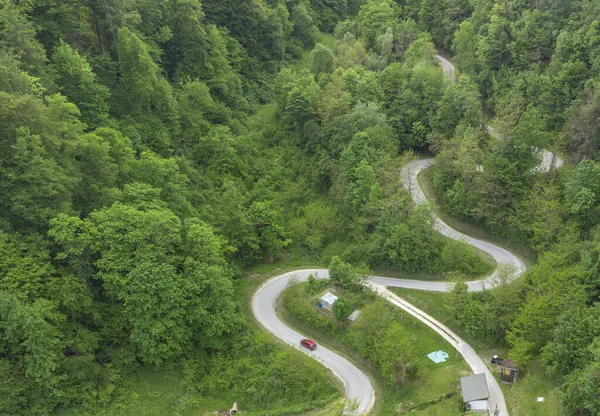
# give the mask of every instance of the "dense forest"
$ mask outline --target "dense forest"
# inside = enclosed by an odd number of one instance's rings
[[[295,256],[319,263],[339,254],[344,261],[383,269],[471,278],[490,271],[485,259],[466,245],[443,238],[433,230],[428,209],[414,206],[399,180],[399,169],[418,152],[435,153],[437,164],[428,172],[445,212],[528,247],[538,259],[523,278],[499,291],[468,294],[456,285],[456,313],[468,330],[510,345],[510,356],[523,366],[540,356],[546,370],[560,388],[567,414],[600,415],[600,179],[598,156],[600,133],[600,2],[595,0],[537,1],[501,0],[0,0],[0,394],[0,414],[49,414],[75,405],[92,413],[115,398],[122,375],[133,368],[184,362],[198,390],[232,390],[249,396],[253,406],[307,400],[322,402],[336,394],[308,373],[316,364],[269,346],[269,339],[255,330],[245,317],[239,295],[249,267]],[[542,147],[564,155],[568,166],[545,173],[536,170]],[[459,73],[455,84],[445,78],[434,56],[438,50],[451,51]],[[483,123],[487,118],[505,140],[493,139]],[[297,372],[285,377],[283,369],[293,366]]]

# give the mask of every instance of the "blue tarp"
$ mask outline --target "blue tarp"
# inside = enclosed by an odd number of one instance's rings
[[[445,352],[441,350],[436,351],[432,352],[431,353],[427,355],[433,362],[438,363],[445,362],[448,357],[449,357],[448,353]]]

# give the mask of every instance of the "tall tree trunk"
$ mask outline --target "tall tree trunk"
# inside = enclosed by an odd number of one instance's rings
[[[98,23],[98,21],[94,13],[93,17],[95,28],[98,40],[100,56],[101,55],[103,54],[103,46],[102,39],[99,26]]]
[[[118,43],[115,29],[113,24],[111,22],[111,31],[112,33],[115,46],[116,56],[117,54],[117,60],[120,66],[120,58],[118,50]]]

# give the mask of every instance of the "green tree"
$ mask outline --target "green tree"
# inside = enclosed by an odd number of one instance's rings
[[[319,22],[319,29],[325,32],[331,32],[338,21],[344,19],[348,14],[348,6],[349,8],[348,0],[310,0],[311,7],[314,11],[314,14]]]
[[[426,37],[423,36],[411,43],[405,53],[405,61],[407,66],[412,67],[422,64],[437,65],[434,57],[436,53],[435,45]]]
[[[159,133],[166,131],[174,131],[177,127],[177,111],[172,89],[166,80],[162,77],[160,69],[152,58],[149,47],[137,36],[127,28],[121,28],[119,32],[119,49],[121,76],[119,81],[118,96],[121,104],[119,108],[122,115],[128,114],[147,128],[155,121],[159,120],[159,132],[148,131],[147,145],[152,149],[164,153],[168,151],[171,145],[169,139]]]
[[[331,205],[321,200],[315,200],[300,209],[299,217],[291,221],[290,225],[296,236],[295,241],[298,241],[310,250],[309,251],[317,255],[326,243],[334,239],[341,228],[339,212]]]
[[[379,335],[375,340],[375,353],[371,355],[375,356],[382,375],[390,384],[397,386],[402,386],[410,375],[414,375],[418,372],[418,368],[416,364],[418,359],[410,346],[411,342],[407,330],[400,324],[396,322],[389,325],[385,332]]]
[[[104,33],[108,32],[106,37],[112,41],[115,49],[117,49],[117,58],[120,63],[121,55],[121,51],[118,51],[119,38],[118,31],[125,27],[134,26],[140,22],[140,16],[138,11],[135,6],[135,0],[125,0],[121,1],[115,0],[100,0],[93,4],[94,10],[100,18],[101,25],[96,26],[101,48],[102,43],[101,38],[104,37],[100,32],[100,26]]]
[[[287,126],[299,131],[303,129],[305,123],[314,119],[318,109],[318,103],[320,95],[320,90],[314,79],[313,75],[306,71],[296,73],[288,69],[284,69],[279,74],[276,80],[275,90],[276,98],[278,105],[278,110]]]
[[[370,270],[364,263],[355,268],[352,265],[341,260],[338,256],[333,256],[330,262],[329,269],[329,277],[331,281],[342,284],[350,290],[357,290],[367,283],[370,277]]]
[[[577,248],[572,242],[565,240],[549,252],[540,257],[538,263],[531,271],[529,275],[529,284],[537,289],[528,293],[523,306],[512,323],[506,338],[511,346],[510,356],[520,363],[525,364],[535,356],[551,339],[558,318],[565,310],[581,307],[585,300],[585,289],[579,284],[583,279],[583,270],[577,265],[569,264],[569,258]]]
[[[330,74],[333,69],[333,65],[334,55],[332,51],[328,48],[320,43],[316,43],[315,47],[311,52],[310,57],[311,61],[310,66],[310,70],[312,74],[316,77],[322,74]]]
[[[319,115],[325,125],[331,121],[331,120],[348,112],[350,108],[352,98],[350,93],[343,90],[343,85],[342,81],[336,72],[328,83],[323,87],[319,107]]]
[[[62,93],[72,102],[77,105],[82,115],[82,120],[91,128],[99,126],[108,116],[108,107],[107,100],[109,96],[109,92],[107,88],[97,82],[96,76],[85,58],[67,44],[61,42],[55,49],[52,58],[53,64],[57,71],[59,76],[57,80]]]
[[[591,357],[590,361],[583,369],[575,371],[569,375],[562,388],[563,392],[562,399],[566,409],[574,414],[587,414],[592,415],[600,412],[599,400],[600,394],[598,390],[598,385],[600,381],[600,337],[596,337],[593,343],[589,346],[588,353]]]
[[[596,223],[598,215],[598,198],[600,198],[600,167],[593,162],[588,160],[582,160],[575,168],[565,185],[565,200],[569,207],[571,212],[581,218],[587,224]]]
[[[436,270],[437,262],[443,246],[439,236],[433,231],[431,214],[426,207],[420,206],[403,218],[399,218],[392,212],[384,214],[377,227],[376,233],[374,237],[378,252],[375,256],[380,264],[399,270],[411,272],[426,271],[431,272]]]
[[[280,212],[275,207],[271,201],[255,201],[250,206],[248,212],[249,218],[254,227],[254,232],[256,236],[258,244],[254,253],[255,257],[261,254],[269,261],[281,256],[283,249],[289,245],[291,241],[287,237],[287,233],[284,227]]]
[[[202,4],[202,8],[208,20],[212,22],[219,27],[227,27],[232,36],[240,42],[247,52],[252,64],[274,72],[277,67],[277,60],[283,58],[285,51],[284,26],[287,22],[282,21],[284,16],[264,2],[260,2],[260,7],[256,7],[256,3],[252,0],[204,0]]]
[[[207,64],[209,50],[207,29],[201,2],[197,0],[173,0],[169,2],[164,19],[168,26],[171,36],[165,43],[165,69],[171,78],[178,79],[184,79],[188,77],[192,79],[199,78],[201,73],[209,69]]]
[[[493,81],[494,72],[499,70],[505,65],[509,64],[511,56],[508,46],[513,39],[510,28],[510,18],[503,6],[497,3],[494,7],[490,15],[490,22],[487,26],[487,31],[486,35],[479,38],[475,54],[480,68],[480,73],[479,75],[484,91],[489,91]]]
[[[33,76],[22,70],[20,63],[12,54],[4,50],[0,49],[0,90],[11,93],[16,93],[21,95],[40,96],[45,92],[45,88],[42,86],[39,78]]]
[[[585,158],[590,159],[596,158],[600,145],[597,138],[600,133],[600,119],[598,116],[600,109],[600,95],[593,90],[586,90],[579,105],[571,116],[567,121],[565,128],[568,140],[566,147],[567,153],[572,161],[578,162]]]
[[[383,35],[389,27],[394,27],[399,16],[399,9],[396,3],[390,0],[369,0],[361,6],[358,16],[358,20],[360,29],[360,35],[367,48],[373,48],[378,36]]]
[[[536,9],[531,10],[526,10],[521,18],[513,24],[512,32],[515,40],[508,46],[513,62],[510,63],[514,66],[518,65],[524,68],[529,65],[537,63],[541,61],[548,61],[552,53],[553,39],[546,14],[544,14]]]
[[[367,57],[367,53],[361,41],[357,40],[351,35],[344,38],[344,41],[337,46],[334,63],[334,67],[351,68],[361,68]]]
[[[585,368],[591,358],[589,348],[596,337],[600,337],[600,305],[589,308],[580,308],[566,311],[558,319],[554,331],[552,340],[542,349],[542,359],[548,373],[552,376],[560,380],[575,370]]]
[[[439,104],[439,109],[431,124],[434,132],[442,135],[447,138],[451,137],[459,124],[470,127],[480,127],[483,116],[480,97],[478,89],[475,83],[471,81],[468,75],[462,75],[457,82],[452,84],[445,90],[441,101]]]
[[[20,404],[37,413],[48,413],[57,404],[60,393],[60,379],[58,372],[60,361],[62,342],[60,334],[60,325],[64,320],[64,316],[58,312],[52,302],[42,298],[38,299],[31,303],[25,302],[6,292],[0,290],[0,327],[4,336],[0,341],[3,351],[8,352],[10,357],[14,360],[20,376],[28,380],[28,388],[24,392],[29,402]],[[25,409],[19,409],[19,401],[8,403],[9,409],[20,411]]]
[[[225,338],[239,323],[228,270],[222,257],[225,249],[223,241],[214,235],[208,227],[200,222],[191,220],[185,225],[174,215],[158,197],[159,191],[146,185],[126,185],[126,203],[116,203],[109,207],[92,213],[85,221],[60,215],[54,222],[51,235],[74,257],[88,256],[96,271],[94,277],[100,281],[106,293],[105,303],[116,306],[107,312],[106,332],[113,333],[114,339],[124,338],[121,342],[130,343],[139,358],[145,362],[158,364],[178,357],[189,350],[193,344],[208,348],[220,347]]]
[[[43,47],[36,38],[36,33],[35,26],[16,3],[5,1],[0,6],[0,48],[17,59],[22,69],[30,75],[41,79],[45,88],[52,87],[53,80],[47,64],[47,56]]]
[[[0,291],[22,301],[34,301],[47,295],[46,283],[52,279],[55,270],[50,263],[50,253],[44,242],[40,239],[27,239],[18,234],[13,235],[0,231]]]
[[[388,117],[389,122],[399,138],[401,148],[416,147],[424,147],[426,143],[426,138],[431,129],[430,125],[431,115],[437,112],[439,102],[445,90],[445,80],[441,71],[437,65],[432,65],[433,55],[429,55],[431,51],[427,43],[414,46],[420,41],[415,41],[406,53],[406,65],[391,64],[382,73],[381,82],[383,93],[383,108]],[[426,55],[422,54],[423,50],[429,50]],[[414,68],[409,67],[414,64]]]
[[[410,347],[410,338],[406,330],[395,318],[397,317],[389,305],[382,300],[378,300],[364,308],[358,320],[353,324],[350,334],[353,343],[359,352],[365,357],[374,362],[387,382],[396,386],[401,386],[410,375],[418,373],[417,358]]]
[[[475,72],[475,67],[476,63],[475,58],[475,52],[477,44],[477,36],[473,24],[467,20],[461,23],[459,30],[455,33],[452,45],[452,50],[454,54],[453,60],[461,71],[472,76]]]
[[[315,44],[319,37],[319,31],[313,20],[305,3],[301,1],[293,7],[291,14],[291,20],[293,23],[293,31],[291,36],[297,38],[301,43],[303,47],[309,47]]]
[[[404,59],[406,51],[414,41],[418,39],[419,35],[419,30],[416,22],[413,19],[409,18],[408,19],[401,21],[395,30],[394,35],[394,48],[395,52],[399,54],[400,58]]]
[[[44,148],[41,139],[38,135],[32,135],[27,128],[22,128],[17,131],[16,143],[11,148],[12,152],[11,157],[0,165],[0,169],[3,179],[1,187],[5,196],[4,203],[18,222],[23,221],[36,227],[45,227],[50,219],[62,212],[69,212],[71,208],[71,195],[73,187],[73,182],[78,178],[69,178],[64,171],[48,153]]]
[[[382,189],[378,182],[375,171],[369,163],[363,159],[359,163],[353,171],[352,176],[352,180],[347,186],[345,197],[345,201],[355,213],[362,213],[370,206],[376,203],[378,199],[382,197]]]
[[[109,205],[121,197],[121,191],[118,187],[119,166],[113,158],[111,154],[111,146],[110,142],[98,135],[90,133],[81,136],[74,153],[77,161],[77,169],[81,182],[74,192],[73,197],[73,205],[76,210],[87,214],[93,210],[104,206]]]

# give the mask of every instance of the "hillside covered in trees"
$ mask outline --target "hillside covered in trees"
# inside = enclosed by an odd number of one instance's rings
[[[48,414],[74,406],[92,414],[116,399],[123,376],[135,368],[183,365],[194,392],[228,391],[246,397],[253,408],[309,402],[323,404],[337,395],[317,365],[274,345],[248,321],[242,302],[249,267],[296,258],[306,262],[324,262],[337,255],[347,262],[380,269],[468,279],[490,272],[488,260],[467,246],[436,234],[427,208],[415,208],[399,179],[400,168],[417,153],[434,153],[438,163],[428,173],[445,213],[524,246],[537,260],[523,278],[497,292],[457,293],[456,313],[469,331],[510,346],[510,356],[522,366],[541,358],[545,370],[560,389],[566,415],[600,415],[600,173],[598,158],[600,131],[600,2],[592,0],[549,1],[485,0],[0,0],[0,414]],[[567,166],[546,173],[536,170],[542,148],[554,150],[565,157]],[[445,78],[434,56],[438,50],[452,52],[459,73],[455,84]],[[504,139],[492,138],[483,120],[492,124]]]

